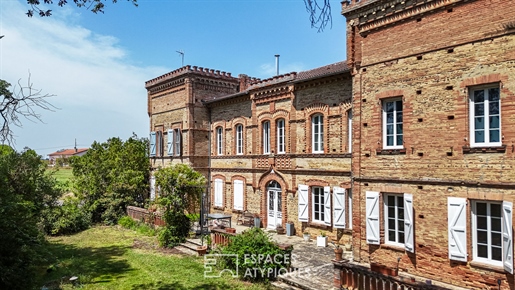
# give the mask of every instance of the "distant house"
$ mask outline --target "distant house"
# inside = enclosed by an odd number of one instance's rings
[[[72,156],[81,156],[85,154],[88,150],[88,148],[75,148],[73,149],[62,149],[50,154],[48,154],[49,160],[49,165],[53,166],[54,164],[55,166],[55,161],[60,158],[66,159]]]

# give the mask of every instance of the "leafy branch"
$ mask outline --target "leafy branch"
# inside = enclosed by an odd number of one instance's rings
[[[94,13],[104,13],[105,4],[103,3],[107,0],[73,0],[73,2],[77,7],[81,8],[85,7],[86,9],[91,11]],[[26,14],[29,18],[36,14],[42,17],[47,17],[52,15],[52,10],[47,10],[40,8],[41,0],[27,0],[27,4],[31,7]],[[67,4],[68,4],[68,0],[57,0],[57,6],[62,7]],[[43,0],[43,3],[48,5],[53,4],[54,0]],[[137,0],[127,0],[137,7]],[[112,0],[113,3],[117,3],[118,0]]]

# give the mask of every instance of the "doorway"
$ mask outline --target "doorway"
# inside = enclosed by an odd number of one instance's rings
[[[267,228],[270,229],[275,230],[278,225],[282,225],[282,193],[281,188],[279,183],[275,181],[271,181],[268,185],[266,189],[267,189],[267,212],[268,216],[267,223]]]

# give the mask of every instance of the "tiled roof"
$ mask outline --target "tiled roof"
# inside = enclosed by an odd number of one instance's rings
[[[47,155],[52,156],[61,156],[65,155],[69,156],[81,153],[86,151],[90,148],[77,148],[77,152],[76,153],[75,149],[67,149],[61,150]]]
[[[315,78],[318,78],[326,76],[344,72],[349,71],[346,61],[342,61],[310,70],[304,71],[298,73],[295,82],[303,81]]]
[[[342,14],[344,15],[350,12],[352,12],[360,8],[365,7],[365,6],[374,4],[377,2],[383,1],[381,0],[361,0],[361,1],[353,3],[350,3],[350,1],[348,1],[345,3],[344,4],[345,1],[342,1]]]

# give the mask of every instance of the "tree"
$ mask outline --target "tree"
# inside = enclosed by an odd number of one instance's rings
[[[166,223],[165,229],[160,232],[159,239],[162,246],[169,247],[173,247],[184,241],[190,229],[190,221],[186,214],[187,212],[193,213],[200,208],[200,201],[202,193],[205,191],[206,181],[205,177],[188,165],[184,164],[176,164],[176,165],[158,170],[155,174],[156,184],[159,188],[160,195],[157,202],[164,207],[165,211],[163,216]]]
[[[12,125],[19,127],[23,127],[20,118],[21,116],[28,120],[33,121],[38,121],[42,122],[41,115],[34,110],[38,108],[50,111],[58,109],[48,102],[47,98],[54,96],[47,94],[42,95],[41,90],[35,89],[30,81],[30,75],[26,86],[21,85],[20,81],[18,81],[18,86],[14,86],[13,91],[8,90],[11,85],[9,82],[0,79],[0,96],[1,100],[0,105],[0,117],[2,118],[3,124],[0,130],[0,143],[5,144],[14,145],[14,135]]]
[[[319,32],[323,31],[328,24],[332,25],[332,21],[330,1],[331,0],[304,0],[305,7],[309,15],[309,18],[312,28],[316,28]],[[319,1],[323,1],[323,4],[319,4]]]
[[[93,222],[103,222],[109,224],[115,224],[119,218],[125,214],[127,205],[142,205],[144,198],[148,196],[149,186],[149,172],[150,166],[148,152],[148,139],[140,138],[134,135],[124,142],[119,138],[111,138],[103,143],[94,142],[85,155],[69,158],[73,170],[74,180],[73,186],[79,199],[81,199],[84,205],[92,214]]]
[[[44,234],[40,229],[41,215],[45,209],[56,205],[56,201],[62,192],[58,189],[56,180],[46,173],[46,166],[39,156],[32,150],[26,150],[21,153],[16,152],[6,145],[0,145],[0,272],[0,289],[33,289],[36,268],[43,255]]]
[[[90,10],[95,13],[104,13],[105,4],[103,3],[107,0],[73,0],[73,2],[77,7],[81,8],[85,7],[86,9]],[[40,8],[41,0],[27,0],[27,4],[32,8],[28,9],[27,16],[32,17],[35,13],[42,17],[47,17],[52,15],[52,10],[45,10]],[[57,0],[57,6],[62,7],[67,4],[68,4],[67,0]],[[43,3],[48,5],[53,4],[53,0],[43,0]],[[137,7],[137,0],[127,0]],[[112,0],[113,3],[117,3],[118,0]]]

